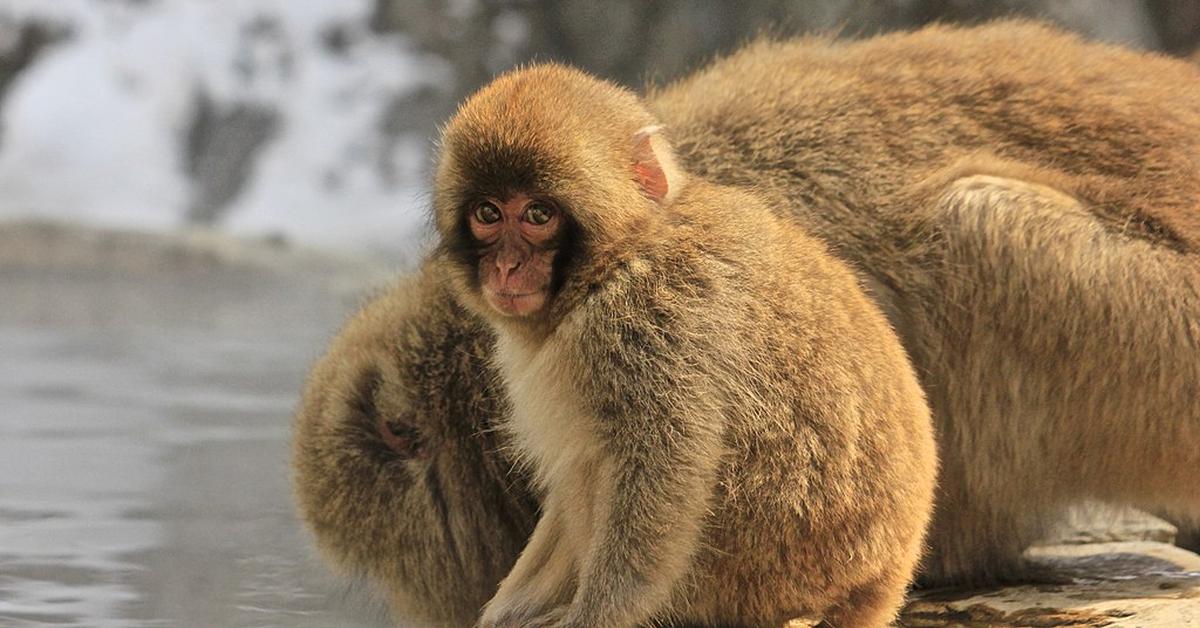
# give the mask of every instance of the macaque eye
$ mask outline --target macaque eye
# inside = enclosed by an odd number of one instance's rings
[[[547,223],[553,215],[554,211],[553,207],[541,202],[533,202],[528,205],[524,213],[524,219],[528,222],[535,225],[543,225]]]
[[[474,212],[474,218],[479,222],[483,224],[493,224],[499,221],[502,217],[501,211],[495,204],[488,202],[484,202],[477,206]]]

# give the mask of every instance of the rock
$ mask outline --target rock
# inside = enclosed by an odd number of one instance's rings
[[[1114,626],[1169,627],[1200,625],[1200,556],[1165,543],[1146,541],[1042,546],[1031,549],[1027,555],[1036,565],[1064,578],[1069,584],[1016,586],[972,591],[939,590],[915,593],[902,614],[900,625],[914,628],[935,626],[984,627]]]

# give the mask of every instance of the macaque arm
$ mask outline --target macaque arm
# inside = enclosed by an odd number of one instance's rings
[[[696,554],[721,455],[722,418],[710,392],[713,386],[683,356],[697,354],[690,335],[669,321],[690,319],[657,311],[654,303],[623,302],[621,310],[597,311],[584,337],[589,358],[587,380],[581,383],[587,406],[608,454],[599,473],[604,480],[596,489],[596,524],[581,565],[577,592],[561,626],[633,626],[648,623],[668,602]]]
[[[563,537],[567,532],[564,524],[562,507],[551,497],[544,506],[542,515],[528,543],[495,595],[485,608],[480,622],[480,626],[506,626],[543,613],[565,602],[571,591],[568,586],[573,579],[574,559]]]

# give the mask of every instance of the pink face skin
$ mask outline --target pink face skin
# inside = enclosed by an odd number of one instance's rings
[[[483,245],[479,261],[479,272],[483,295],[490,306],[505,316],[524,317],[540,311],[548,300],[558,233],[563,222],[559,212],[553,205],[519,193],[503,200],[490,197],[470,210],[468,221],[472,236]]]

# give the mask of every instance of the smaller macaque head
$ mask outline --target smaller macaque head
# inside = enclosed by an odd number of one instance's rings
[[[444,254],[452,261],[452,274],[467,305],[487,316],[506,318],[538,318],[553,310],[557,293],[585,260],[596,260],[628,231],[644,226],[645,218],[677,195],[683,179],[655,120],[633,93],[565,66],[542,65],[504,75],[466,101],[444,132],[436,183],[434,206]]]

